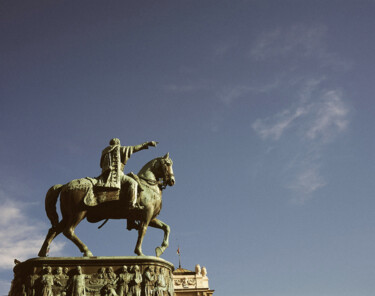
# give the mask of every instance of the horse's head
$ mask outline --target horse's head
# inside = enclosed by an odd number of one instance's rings
[[[161,174],[159,175],[163,180],[164,185],[166,185],[173,186],[175,183],[175,179],[172,166],[173,166],[173,162],[171,158],[169,157],[169,153],[168,153],[163,157],[161,157],[158,159],[160,171]]]
[[[139,171],[138,176],[142,179],[154,185],[157,184],[163,189],[168,185],[172,187],[175,183],[175,179],[172,166],[173,162],[169,157],[169,152],[165,156],[156,158],[150,161]],[[162,178],[162,183],[158,181]]]

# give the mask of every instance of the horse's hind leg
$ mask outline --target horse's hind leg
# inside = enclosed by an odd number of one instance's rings
[[[83,254],[85,258],[86,257],[93,257],[92,253],[88,248],[76,235],[74,231],[77,225],[84,219],[86,215],[86,211],[83,211],[78,213],[74,216],[69,218],[69,222],[67,222],[65,227],[63,231],[63,234],[75,244]]]
[[[156,228],[161,229],[164,231],[164,236],[163,241],[161,247],[157,247],[155,250],[156,256],[158,257],[162,256],[161,255],[169,245],[169,241],[170,227],[165,223],[160,220],[155,218],[156,219],[151,220],[149,224],[149,226]]]
[[[48,232],[46,236],[46,238],[38,254],[39,257],[46,257],[48,252],[49,247],[52,241],[55,237],[61,233],[64,227],[65,221],[63,220],[61,220],[57,225],[56,227],[51,227]]]

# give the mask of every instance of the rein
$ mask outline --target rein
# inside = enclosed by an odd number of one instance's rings
[[[164,190],[167,186],[167,185],[165,181],[162,182],[157,180],[149,179],[144,177],[140,177],[139,175],[139,178],[143,180],[148,184],[152,186],[157,185],[158,185],[161,190]]]
[[[164,190],[167,186],[168,185],[166,181],[165,182],[164,178],[162,182],[158,180],[149,179],[144,177],[138,176],[139,178],[143,180],[148,184],[152,186],[158,185],[161,190]],[[162,168],[164,172],[164,173],[167,177],[167,179],[175,176],[173,175],[175,174],[170,174],[165,168],[165,164],[163,159],[162,162]],[[155,167],[155,163],[153,163],[152,166]]]

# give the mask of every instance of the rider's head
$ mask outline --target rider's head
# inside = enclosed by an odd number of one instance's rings
[[[109,144],[112,145],[120,145],[120,140],[118,138],[114,138],[110,140]]]

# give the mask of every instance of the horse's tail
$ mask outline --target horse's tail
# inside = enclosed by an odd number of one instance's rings
[[[45,208],[47,216],[51,222],[52,226],[52,227],[56,227],[59,221],[58,214],[56,209],[56,205],[58,197],[62,189],[63,185],[59,184],[52,186],[48,191],[46,195],[45,202]]]

